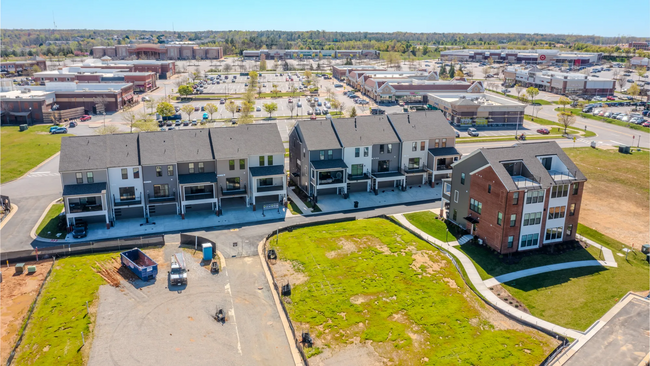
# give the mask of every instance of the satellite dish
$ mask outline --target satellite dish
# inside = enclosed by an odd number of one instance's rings
[[[342,174],[341,172],[337,172],[335,176],[336,176],[336,179],[340,179],[342,178]]]

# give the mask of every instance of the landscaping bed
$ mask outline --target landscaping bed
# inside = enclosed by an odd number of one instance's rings
[[[397,225],[382,219],[370,219],[298,229],[280,234],[278,241],[271,239],[268,244],[277,251],[279,259],[272,269],[279,285],[291,283],[292,295],[283,299],[296,332],[309,331],[314,341],[313,347],[304,349],[312,364],[361,365],[415,364],[457,365],[516,364],[522,365],[539,364],[559,344],[553,338],[515,323],[483,303],[467,287],[449,258]]]

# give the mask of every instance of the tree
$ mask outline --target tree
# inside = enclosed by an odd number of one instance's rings
[[[237,106],[234,101],[233,102],[232,100],[227,103],[226,103],[225,107],[226,111],[232,113],[232,117],[234,118],[234,116],[237,110]]]
[[[109,126],[104,126],[97,129],[96,132],[99,135],[105,135],[114,134],[118,132],[119,132],[119,128],[117,126],[113,125],[107,125]]]
[[[167,117],[171,116],[175,114],[175,109],[172,104],[164,101],[163,102],[159,102],[156,108],[157,113],[161,116],[163,117]]]
[[[174,80],[173,84],[178,90],[182,85],[186,85],[188,81],[188,79],[186,76],[182,76]]]
[[[178,87],[178,92],[181,97],[185,97],[192,94],[194,91],[192,87],[188,85],[182,85]]]
[[[531,101],[531,104],[535,103],[534,102],[534,98],[539,94],[539,90],[538,89],[533,87],[530,87],[526,89],[526,94],[530,97]]]
[[[450,79],[454,79],[455,75],[455,68],[453,62],[450,67],[449,74]]]
[[[229,73],[232,69],[232,65],[230,63],[226,63],[223,68],[225,73]]]
[[[188,115],[188,120],[191,120],[191,116],[195,109],[193,105],[187,104],[187,105],[182,106],[181,111]]]
[[[639,80],[645,76],[647,71],[646,67],[638,67],[637,70],[637,72]]]
[[[447,72],[445,67],[444,64],[442,64],[439,71],[439,78],[443,78],[446,77]]]
[[[464,74],[462,70],[459,65],[459,67],[455,74],[455,77],[459,78],[463,78],[464,76]]]
[[[144,102],[144,106],[150,110],[150,113],[153,113],[156,106],[156,102],[152,99],[151,98],[145,101]]]
[[[306,70],[304,74],[305,76],[305,78],[310,79],[312,75],[312,72],[308,70]]]
[[[559,98],[558,103],[559,104],[563,106],[563,111],[566,107],[566,105],[568,105],[572,103],[572,101],[568,98],[563,96]]]
[[[125,110],[127,111],[123,111],[121,116],[122,120],[128,123],[130,127],[130,133],[134,133],[133,132],[134,123],[137,121],[137,117],[134,111],[130,110]]]
[[[259,66],[259,70],[262,71],[266,71],[267,67],[267,65],[266,60],[261,60]]]
[[[255,71],[251,71],[249,74],[250,82],[251,87],[254,88],[257,86],[259,78],[259,73]]]
[[[343,111],[344,110],[346,105],[344,104],[346,103],[337,101],[338,103],[338,108],[337,108],[340,114],[342,115]]]
[[[93,99],[94,104],[95,102],[97,112],[101,114],[105,112],[105,107],[109,102],[108,98],[102,95],[101,96],[95,97]]]
[[[486,66],[482,68],[482,73],[483,71],[484,76],[490,74],[491,72],[491,68],[488,66]]]
[[[277,103],[266,103],[262,105],[264,106],[263,107],[266,112],[269,113],[269,119],[271,119],[272,113],[278,110],[278,106]],[[289,103],[292,104],[294,103]]]
[[[293,112],[295,109],[295,103],[288,103],[288,108],[290,111],[290,112],[291,117],[289,118],[293,118]]]
[[[330,102],[332,110],[333,109],[339,110],[338,109],[340,108],[341,104],[341,102],[336,99],[332,98]]]
[[[618,85],[619,85],[619,89],[621,89],[622,90],[625,86],[627,82],[625,78],[624,77],[620,77],[617,81]]]
[[[563,112],[561,112],[557,114],[558,120],[558,122],[564,126],[564,134],[567,134],[567,128],[571,126],[575,123],[576,119],[576,116],[571,113]]]
[[[241,105],[241,110],[240,117],[238,120],[238,124],[250,124],[254,122],[254,119],[251,113],[252,109],[254,108],[253,104],[244,101]]]
[[[205,111],[208,113],[209,113],[211,121],[213,118],[213,114],[217,112],[218,111],[218,107],[215,104],[211,103],[207,103],[204,107]]]
[[[639,95],[641,91],[637,84],[633,84],[628,88],[627,93],[635,98]],[[635,105],[635,109],[636,111],[636,107]]]
[[[291,91],[293,97],[295,94],[298,90],[296,86],[292,84],[290,88],[290,93]]]
[[[278,94],[280,91],[277,84],[272,84],[272,88],[274,88],[270,91],[273,93],[274,93],[276,98],[277,98]]]
[[[242,96],[243,100],[251,104],[253,104],[255,100],[255,97],[253,89],[249,87],[246,91]]]
[[[158,130],[158,126],[152,117],[145,112],[141,112],[137,117],[137,121],[132,125],[137,129],[142,132],[149,131],[154,131]]]
[[[355,106],[351,106],[353,107],[350,107],[349,113],[348,113],[350,118],[356,117],[357,116],[357,112]]]

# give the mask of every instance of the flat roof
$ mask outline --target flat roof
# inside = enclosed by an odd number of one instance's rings
[[[27,99],[44,98],[48,96],[49,94],[53,93],[52,91],[34,90],[29,91],[24,93],[20,90],[11,90],[13,91],[0,92],[0,98],[7,99]]]
[[[485,93],[455,93],[432,93],[428,94],[428,97],[434,99],[438,99],[449,103],[456,104],[460,103],[470,105],[468,104],[487,106],[520,106],[525,107],[525,104],[519,102],[513,99]]]

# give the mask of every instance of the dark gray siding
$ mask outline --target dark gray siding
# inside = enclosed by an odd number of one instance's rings
[[[384,144],[384,153],[380,155],[380,145],[378,144],[372,146],[372,173],[377,172],[378,164],[379,161],[390,160],[389,171],[398,171],[399,167],[400,143],[392,143],[392,152],[390,153],[386,152],[388,151],[387,145],[389,144]]]
[[[487,164],[487,161],[481,153],[477,153],[477,154],[464,158],[453,167],[451,181],[450,206],[449,217],[453,218],[454,209],[457,209],[457,218],[455,221],[461,226],[466,227],[467,222],[463,218],[468,216],[470,191],[469,193],[471,179],[470,174],[473,171]],[[458,203],[454,202],[455,191],[459,191],[458,199]],[[465,173],[465,180],[464,184],[461,184],[461,177],[462,173]]]
[[[197,161],[193,163],[195,168],[195,173],[198,173],[198,163],[200,162],[204,163],[204,172],[206,173],[211,172],[215,172],[215,162],[213,161]],[[189,163],[178,163],[177,165],[178,171],[177,175],[178,174],[189,174]]]
[[[176,164],[167,164],[163,165],[160,165],[162,169],[162,177],[156,177],[156,166],[142,166],[144,196],[148,203],[149,195],[153,196],[154,193],[153,186],[157,184],[168,184],[170,193],[175,193],[178,202],[178,192],[177,173],[178,175]],[[174,167],[174,176],[168,176],[168,166],[170,165]]]

